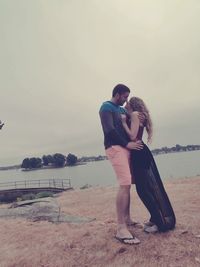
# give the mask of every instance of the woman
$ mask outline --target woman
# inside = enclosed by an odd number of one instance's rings
[[[165,190],[157,168],[152,154],[145,143],[142,150],[132,150],[131,155],[131,171],[136,185],[136,189],[139,196],[151,215],[150,221],[146,224],[144,230],[147,232],[154,232],[158,231],[158,230],[162,232],[173,229],[175,226],[176,220],[174,212],[168,197]],[[122,115],[122,122],[125,129],[127,133],[133,141],[142,140],[144,129],[146,130],[147,134],[147,139],[150,143],[152,136],[152,124],[149,112],[143,100],[137,97],[132,97],[128,103],[127,102],[126,108],[129,114],[129,120],[128,122],[126,116]],[[143,114],[144,118],[143,122],[140,122],[139,118],[139,114]]]

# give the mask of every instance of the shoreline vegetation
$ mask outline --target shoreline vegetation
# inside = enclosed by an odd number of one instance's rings
[[[51,155],[45,156],[45,155],[41,158],[43,159],[37,158],[27,158],[23,160],[22,164],[19,164],[10,166],[0,167],[0,171],[19,169],[22,169],[22,171],[31,171],[43,169],[47,169],[58,168],[75,166],[84,165],[88,162],[107,160],[107,157],[102,155],[96,156],[84,156],[80,158],[78,158],[74,155],[69,153],[67,157],[59,153],[57,153],[52,156]],[[200,150],[200,145],[188,145],[184,146],[177,144],[175,145],[177,146],[170,147],[166,147],[158,148],[151,150],[152,154],[155,156],[163,154],[176,153],[192,151]],[[32,161],[33,166],[32,167],[30,163]],[[57,165],[54,163],[57,161]]]

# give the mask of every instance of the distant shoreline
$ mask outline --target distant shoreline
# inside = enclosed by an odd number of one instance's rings
[[[101,160],[95,160],[95,157],[88,157],[88,159],[84,161],[78,162],[74,165],[72,166],[66,165],[62,167],[48,166],[42,166],[41,168],[23,169],[21,168],[21,164],[14,165],[8,166],[0,167],[0,171],[13,170],[21,169],[23,171],[33,171],[37,170],[54,169],[68,167],[75,167],[81,165],[85,165],[89,162],[94,162],[103,160],[107,160],[106,156],[101,156]],[[196,151],[200,150],[200,146],[195,146],[195,149],[182,150],[178,151],[172,149],[174,148],[169,148],[166,150],[161,149],[157,149],[151,150],[153,156],[157,156],[165,154],[177,153],[188,152]]]
[[[16,165],[10,166],[0,167],[0,171],[12,170],[13,168],[13,170],[16,169],[21,169],[21,170],[26,172],[29,171],[43,170],[48,169],[58,169],[66,167],[75,167],[81,165],[86,165],[86,161],[85,163],[83,162],[79,163],[78,163],[72,166],[66,165],[62,167],[48,166],[43,166],[40,168],[24,169],[21,168],[21,163],[20,165]]]
[[[19,165],[14,165],[10,166],[0,167],[0,171],[9,170],[16,169],[20,169],[21,168],[21,164]]]

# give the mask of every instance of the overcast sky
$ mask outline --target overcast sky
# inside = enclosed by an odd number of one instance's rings
[[[0,134],[0,159],[12,157],[39,156],[58,152],[66,154],[72,153],[78,156],[104,154],[103,137],[98,112],[102,102],[110,99],[113,87],[118,83],[125,83],[131,90],[131,95],[135,95],[144,99],[151,113],[154,125],[154,136],[150,149],[166,146],[194,144],[200,144],[200,130],[199,126],[200,108],[200,0],[8,0],[0,0],[0,119],[6,123]]]

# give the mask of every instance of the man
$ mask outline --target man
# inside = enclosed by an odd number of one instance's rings
[[[119,84],[114,87],[112,94],[112,99],[103,103],[101,107],[99,112],[103,131],[104,135],[104,143],[106,154],[112,165],[116,174],[119,185],[119,190],[117,194],[116,202],[117,218],[117,229],[116,238],[120,241],[126,244],[137,244],[141,242],[128,231],[127,225],[131,223],[130,212],[130,199],[131,177],[130,169],[129,164],[130,154],[130,150],[133,149],[140,150],[143,146],[140,141],[136,142],[130,141],[130,139],[126,133],[122,125],[121,116],[125,111],[121,106],[127,101],[130,93],[130,89],[126,86],[122,84]]]

